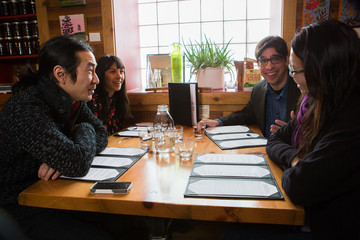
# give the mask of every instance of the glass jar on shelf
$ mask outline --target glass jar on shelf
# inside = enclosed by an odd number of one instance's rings
[[[25,51],[23,43],[23,37],[17,36],[15,37],[14,38],[14,49],[15,55],[25,55]]]
[[[31,35],[31,30],[30,21],[25,20],[27,21],[22,21],[21,24],[22,34],[25,36],[31,36],[32,34]]]
[[[22,15],[30,14],[31,12],[31,4],[29,0],[19,0],[18,6],[19,8],[19,14]]]
[[[0,56],[4,56],[8,54],[6,52],[5,39],[3,37],[0,37]]]
[[[13,22],[11,25],[11,31],[13,36],[22,36],[21,26],[20,22]]]
[[[37,20],[34,20],[30,21],[30,31],[33,36],[35,35],[38,36],[38,24]]]
[[[6,52],[8,56],[14,56],[16,54],[14,44],[13,38],[11,37],[6,37],[5,40]]]
[[[35,14],[36,12],[35,0],[30,0],[30,14]]]
[[[13,36],[11,27],[11,23],[9,22],[4,22],[2,23],[1,24],[1,36],[6,37],[11,37]]]
[[[18,2],[19,4],[18,0],[10,0],[9,3],[10,16],[11,15],[19,15],[19,9]]]
[[[0,1],[0,16],[9,16],[10,14],[9,6],[9,2],[7,1]]]

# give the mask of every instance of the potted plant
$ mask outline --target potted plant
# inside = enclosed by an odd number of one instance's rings
[[[232,71],[233,61],[231,52],[228,48],[231,40],[223,46],[216,45],[216,43],[212,41],[205,36],[205,42],[198,43],[196,40],[194,44],[190,39],[188,45],[184,44],[185,54],[186,57],[191,66],[191,74],[196,74],[199,87],[209,87],[213,89],[222,89],[224,86],[224,69],[227,69],[233,76],[233,69]]]

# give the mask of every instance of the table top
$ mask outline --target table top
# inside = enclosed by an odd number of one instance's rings
[[[304,225],[304,209],[300,206],[294,205],[289,199],[281,187],[281,178],[282,170],[269,159],[265,151],[265,147],[260,147],[226,150],[222,150],[206,136],[201,140],[196,142],[192,161],[184,162],[180,160],[178,155],[171,153],[154,154],[151,150],[146,154],[116,181],[133,181],[133,186],[129,194],[93,194],[89,191],[94,182],[88,182],[62,179],[46,181],[40,180],[24,191],[19,196],[19,204],[30,206],[60,209],[89,211],[168,218],[232,222],[262,223],[275,224]],[[225,153],[264,154],[272,172],[283,195],[284,200],[215,198],[183,197],[196,153]],[[110,136],[108,147],[140,147],[140,142],[138,138]],[[193,135],[192,128],[184,126],[184,137]],[[261,134],[258,128],[249,126],[255,132]]]

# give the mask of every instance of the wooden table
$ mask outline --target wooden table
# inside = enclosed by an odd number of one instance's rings
[[[284,200],[233,199],[197,198],[184,197],[184,193],[192,167],[192,162],[181,162],[178,156],[171,154],[155,154],[151,151],[145,155],[116,181],[133,181],[133,188],[127,195],[105,194],[92,194],[88,191],[94,182],[86,182],[60,179],[52,181],[39,181],[24,191],[19,196],[19,204],[23,205],[48,208],[89,211],[166,218],[234,222],[300,225],[304,225],[304,212],[303,208],[292,203],[281,188],[281,169],[269,160],[265,152],[265,147],[258,147],[223,151],[205,136],[203,140],[197,141],[193,157],[197,153],[251,153],[264,154],[274,176],[284,196]],[[109,142],[108,147],[140,147],[139,138],[117,137],[111,136]],[[193,136],[192,128],[184,127],[184,136]],[[260,133],[257,128],[252,128],[255,132]]]

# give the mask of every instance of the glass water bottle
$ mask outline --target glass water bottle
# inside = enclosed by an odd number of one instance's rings
[[[157,112],[153,122],[154,132],[155,148],[157,152],[173,152],[175,148],[175,138],[176,132],[174,128],[174,123],[173,119],[168,111],[168,106],[166,105],[158,105]]]

